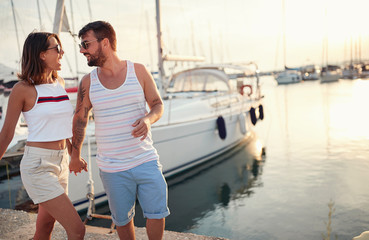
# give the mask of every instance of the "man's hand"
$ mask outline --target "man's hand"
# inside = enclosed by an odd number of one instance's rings
[[[141,136],[143,137],[139,140],[143,141],[146,138],[149,131],[151,127],[151,125],[150,121],[146,116],[135,121],[132,125],[132,127],[135,127],[131,133],[132,136],[136,138]]]
[[[83,170],[88,171],[87,168],[87,164],[85,160],[81,157],[79,159],[77,158],[71,157],[71,162],[70,160],[69,167],[70,173],[73,172],[77,177],[77,173],[79,173]]]

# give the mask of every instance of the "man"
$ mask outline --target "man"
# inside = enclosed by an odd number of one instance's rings
[[[80,51],[87,59],[88,65],[98,67],[82,78],[79,88],[76,109],[73,121],[73,146],[72,159],[79,159],[90,110],[93,109],[95,122],[95,133],[97,145],[97,153],[96,160],[100,170],[100,176],[107,194],[113,221],[116,225],[120,239],[135,239],[133,218],[135,213],[135,202],[137,197],[147,219],[146,228],[149,239],[162,239],[165,225],[165,217],[169,215],[169,210],[167,206],[167,185],[162,173],[159,157],[152,143],[150,126],[163,115],[163,104],[153,78],[143,65],[120,59],[116,52],[116,37],[114,29],[109,23],[102,21],[88,23],[78,32],[81,39]],[[146,102],[151,111],[146,111]]]

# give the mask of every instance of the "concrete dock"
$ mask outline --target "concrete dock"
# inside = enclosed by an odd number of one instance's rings
[[[32,239],[35,229],[37,214],[22,211],[7,209],[0,209],[0,240],[27,240]],[[116,232],[110,233],[110,229],[90,226],[86,226],[86,232],[85,239],[102,240],[120,240]],[[164,236],[164,240],[227,240],[224,238],[212,237],[208,236],[198,235],[190,233],[182,233],[170,231],[165,231]],[[64,240],[68,238],[62,226],[56,222],[52,237],[53,240]],[[148,240],[145,228],[136,228],[136,240]]]

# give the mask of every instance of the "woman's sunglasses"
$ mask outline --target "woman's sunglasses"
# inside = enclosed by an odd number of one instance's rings
[[[87,50],[89,46],[89,44],[96,41],[100,41],[102,39],[94,39],[96,40],[86,41],[81,42],[81,44],[79,44],[80,49],[83,48]]]
[[[56,49],[59,54],[61,52],[61,48],[59,44],[55,46],[47,49],[47,50]]]

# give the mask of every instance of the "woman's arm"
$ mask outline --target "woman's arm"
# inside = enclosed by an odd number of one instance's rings
[[[6,152],[7,148],[14,136],[15,129],[17,124],[25,102],[25,98],[27,91],[27,87],[22,83],[17,83],[13,88],[8,100],[7,110],[4,123],[0,133],[0,160]]]

